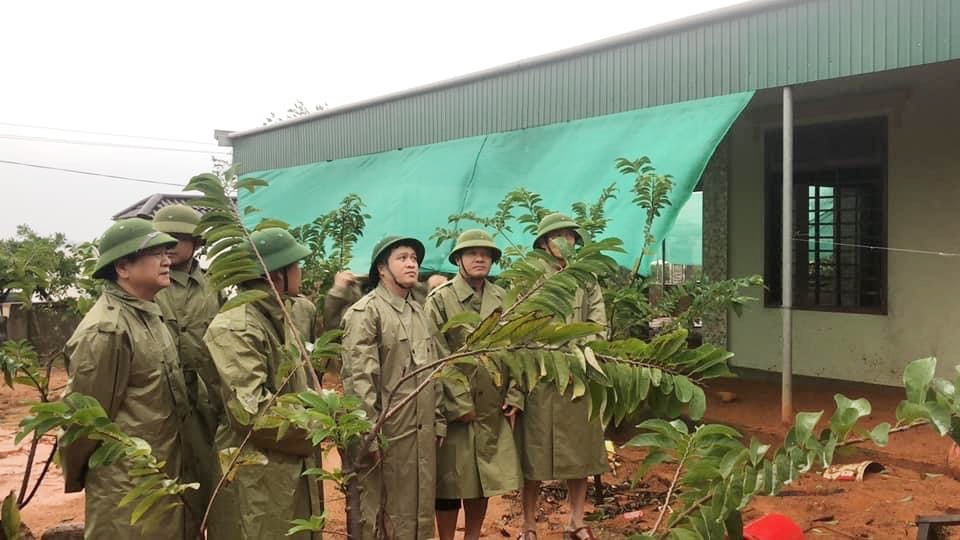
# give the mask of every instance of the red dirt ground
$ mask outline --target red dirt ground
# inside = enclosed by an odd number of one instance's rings
[[[876,460],[887,468],[883,474],[869,474],[863,482],[829,481],[812,472],[777,497],[757,497],[746,511],[746,521],[774,511],[786,514],[800,524],[810,538],[915,538],[917,515],[960,514],[960,483],[945,475],[944,459],[950,443],[927,427],[922,427],[891,435],[887,448],[878,448],[867,442],[852,446],[837,455],[836,463]],[[710,385],[707,421],[733,425],[748,437],[752,435],[775,444],[785,432],[779,421],[779,386],[776,381],[736,379]],[[885,421],[894,423],[894,410],[903,395],[902,389],[832,381],[802,379],[795,382],[795,406],[797,410],[825,410],[825,418],[833,412],[833,394],[840,392],[851,398],[866,397],[873,405],[874,414],[861,423],[866,426]],[[33,396],[26,388],[12,391],[4,386],[0,393],[0,494],[18,489],[27,453],[27,445],[14,446],[13,435]],[[673,470],[666,466],[655,469],[637,489],[616,495],[620,505],[632,505],[643,511],[643,517],[632,522],[618,516],[593,523],[598,538],[616,538],[651,527],[657,515],[657,498],[661,500]],[[53,466],[36,497],[23,511],[23,519],[37,533],[60,523],[83,520],[83,494],[63,494],[62,476]],[[519,502],[515,494],[492,500],[485,527],[486,538],[516,538],[520,527]],[[567,509],[556,487],[548,487],[543,498],[540,538],[560,538]],[[643,457],[644,452],[630,448],[618,450],[618,473],[604,475],[605,484],[622,484]],[[330,530],[343,530],[343,498],[328,482],[326,490],[327,507],[333,517]],[[730,404],[716,399],[716,391],[732,391],[738,398]],[[49,442],[37,454],[39,469],[49,450]],[[54,386],[61,386],[66,379],[61,371],[54,374]],[[324,463],[328,468],[339,465],[334,453]]]

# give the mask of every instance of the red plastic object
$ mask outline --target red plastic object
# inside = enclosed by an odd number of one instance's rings
[[[803,530],[788,517],[781,514],[771,513],[763,516],[745,525],[743,532],[745,540],[804,540]]]

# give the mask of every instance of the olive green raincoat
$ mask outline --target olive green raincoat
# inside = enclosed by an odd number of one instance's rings
[[[67,392],[77,392],[91,396],[98,400],[111,419],[127,434],[147,440],[158,459],[166,461],[166,473],[171,479],[181,476],[181,425],[190,413],[184,380],[173,341],[161,318],[160,308],[156,304],[131,295],[113,283],[107,283],[102,295],[82,320],[65,347],[70,373]],[[60,449],[67,493],[85,490],[85,539],[128,539],[139,538],[178,539],[195,538],[196,534],[187,532],[183,506],[176,507],[148,534],[142,534],[140,528],[129,524],[132,506],[121,509],[117,503],[136,486],[122,461],[88,470],[87,464],[98,443],[87,440],[79,440]],[[161,506],[174,501],[159,501],[156,505]]]
[[[197,421],[184,425],[184,480],[200,482],[200,490],[188,492],[185,496],[192,519],[199,525],[208,504],[210,495],[219,475],[214,437],[223,411],[219,390],[219,378],[208,351],[201,339],[218,311],[220,304],[218,295],[208,289],[205,276],[195,261],[191,273],[171,269],[171,285],[157,294],[155,302],[160,306],[164,320],[174,340],[183,371],[189,399]],[[232,525],[221,522],[220,515],[212,513],[207,536],[211,538],[230,538],[230,534],[221,534],[221,530],[230,530]]]
[[[250,427],[243,425],[230,411],[238,406],[252,416],[258,414],[274,394],[304,391],[308,389],[307,376],[302,366],[295,367],[295,374],[285,387],[278,388],[277,370],[286,358],[284,350],[288,330],[284,327],[281,307],[274,301],[268,298],[241,306],[216,315],[204,338],[220,376],[222,396],[226,407],[226,422],[219,427],[216,440],[219,451],[237,447]],[[250,540],[284,538],[292,520],[320,513],[320,496],[317,489],[317,483],[301,475],[305,470],[314,466],[312,451],[301,432],[291,430],[277,443],[272,435],[251,438],[253,448],[268,458],[267,464],[249,464],[236,468],[236,478],[224,488],[215,501],[215,508],[228,512],[239,522],[241,538]],[[308,532],[291,538],[303,539],[312,538]]]
[[[317,313],[317,309],[313,302],[305,296],[298,295],[293,297],[288,297],[288,306],[294,325],[300,334],[302,341],[313,343],[318,336]]]
[[[568,388],[564,395],[560,395],[554,384],[538,384],[527,396],[525,409],[517,423],[517,438],[525,478],[529,480],[554,480],[581,479],[608,471],[602,423],[599,418],[589,419],[589,405],[587,399],[583,397],[571,400],[572,389]],[[572,314],[567,322],[591,322],[606,326],[605,308],[600,286],[594,285],[576,291]]]
[[[364,540],[376,538],[376,526],[381,497],[386,497],[385,515],[397,538],[404,540],[433,538],[436,477],[436,437],[445,435],[446,426],[438,407],[438,395],[434,385],[428,384],[409,404],[384,423],[383,434],[389,445],[381,449],[382,463],[359,474],[361,494],[361,516]],[[437,359],[436,330],[414,300],[397,296],[381,285],[356,302],[345,314],[342,361],[342,379],[345,393],[359,396],[370,419],[375,422],[388,406],[388,395],[404,374]],[[430,373],[426,371],[402,383],[391,402],[395,404],[411,393]]]
[[[460,369],[470,382],[467,386],[444,378],[441,408],[448,423],[446,439],[438,451],[437,497],[443,499],[470,499],[500,495],[520,488],[522,481],[520,463],[511,427],[501,408],[505,403],[523,409],[523,394],[514,387],[497,388],[487,370],[473,366],[457,366],[450,369]],[[442,328],[451,317],[464,311],[472,311],[486,317],[502,304],[506,291],[492,283],[486,283],[480,296],[460,274],[434,289],[428,297],[425,309],[438,328]],[[463,327],[445,332],[441,356],[460,348],[466,339]],[[471,411],[476,411],[476,419],[468,424],[455,421]]]
[[[346,287],[339,287],[335,285],[326,294],[323,306],[323,330],[326,331],[341,328],[344,315],[351,306],[363,296],[362,287],[358,282]],[[411,291],[411,298],[422,307],[425,303],[427,292],[425,283],[418,282]],[[338,373],[341,369],[340,361],[336,359],[330,359],[327,364],[326,373]]]
[[[346,287],[333,286],[326,294],[323,306],[323,330],[329,330],[341,328],[343,316],[350,307],[363,296],[362,287],[358,282]],[[428,293],[426,282],[418,282],[411,291],[412,299],[423,307]]]

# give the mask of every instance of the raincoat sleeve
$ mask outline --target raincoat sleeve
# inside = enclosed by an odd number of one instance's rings
[[[125,336],[118,332],[93,330],[80,335],[67,347],[72,371],[68,393],[80,393],[96,398],[111,419],[115,418],[125,395],[130,373],[131,351],[129,343]],[[66,492],[80,491],[84,486],[88,460],[97,447],[99,443],[82,437],[69,445],[62,446],[60,450],[61,464],[64,471]]]
[[[226,409],[232,420],[230,424],[243,436],[249,428],[249,419],[237,418],[238,407],[252,418],[264,410],[274,393],[268,386],[269,376],[267,372],[268,360],[263,351],[268,350],[265,336],[259,335],[251,329],[241,331],[210,327],[205,339],[221,379],[222,388],[226,389]],[[311,455],[312,448],[304,431],[297,428],[291,428],[278,441],[276,428],[266,429],[255,429],[251,437],[253,444],[261,449],[301,456]]]
[[[599,284],[595,284],[586,291],[584,302],[584,308],[583,313],[586,322],[592,322],[600,325],[605,329],[597,337],[597,339],[605,339],[608,326],[602,290]]]
[[[381,388],[381,370],[378,333],[378,316],[375,309],[368,305],[361,309],[355,309],[347,313],[343,323],[344,330],[341,357],[342,362],[341,373],[345,393],[353,394],[360,398],[362,406],[371,422],[376,423],[382,410],[379,396]],[[377,451],[377,446],[373,444],[370,451]]]
[[[342,320],[347,310],[353,304],[362,297],[359,287],[341,287],[335,286],[328,291],[323,306],[323,330],[331,330],[341,328]]]
[[[462,372],[454,365],[448,364],[443,370],[437,384],[436,393],[438,400],[438,416],[446,422],[451,422],[476,409],[469,384]],[[447,343],[445,336],[440,330],[446,323],[447,317],[440,294],[433,294],[428,297],[425,307],[425,311],[436,333],[436,338],[438,359],[450,355],[452,347]]]

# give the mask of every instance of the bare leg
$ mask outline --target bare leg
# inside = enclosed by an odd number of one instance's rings
[[[476,499],[464,499],[463,503],[465,516],[465,529],[464,540],[477,540],[480,538],[482,527],[487,509],[488,498],[478,498]]]
[[[585,526],[584,515],[585,504],[588,482],[586,478],[582,479],[572,479],[566,481],[570,506],[570,516],[569,527],[571,531],[576,530]]]
[[[441,540],[453,540],[455,536],[459,510],[438,510],[436,513],[437,526],[439,538]]]
[[[537,525],[536,520],[540,486],[540,482],[535,480],[525,480],[521,491],[523,515],[523,531],[536,531]]]

